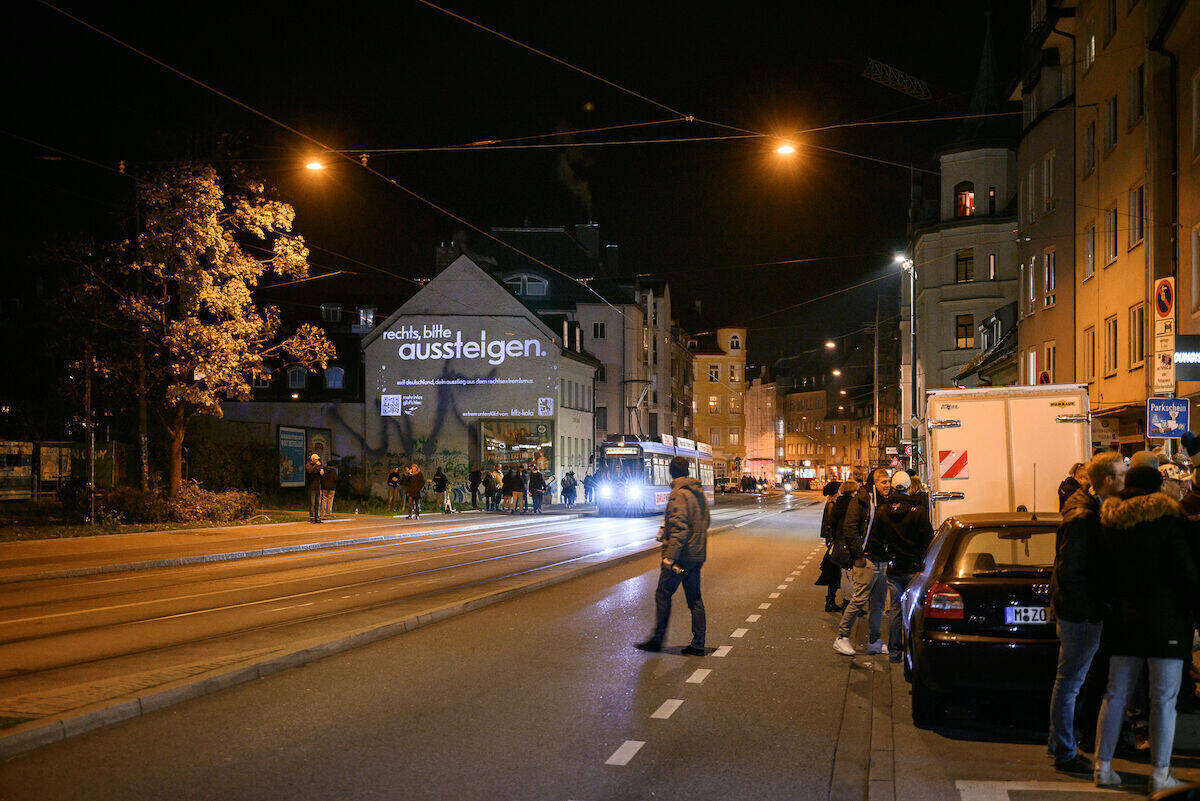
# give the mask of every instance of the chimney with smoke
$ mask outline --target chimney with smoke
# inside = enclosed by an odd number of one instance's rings
[[[591,260],[598,261],[600,257],[600,241],[598,224],[593,221],[586,223],[574,225],[574,237],[585,250]]]

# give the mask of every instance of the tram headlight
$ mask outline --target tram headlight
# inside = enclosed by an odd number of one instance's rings
[[[789,493],[792,491],[793,487],[790,482],[785,482],[783,485],[783,490],[785,493]]]
[[[626,498],[630,500],[635,500],[639,498],[641,494],[641,487],[637,485],[631,484],[626,486],[625,493]]]
[[[611,484],[601,484],[598,489],[598,496],[603,499],[610,499],[613,495],[613,488]]]

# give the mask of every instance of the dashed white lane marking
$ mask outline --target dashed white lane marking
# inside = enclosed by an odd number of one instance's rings
[[[668,699],[653,713],[649,716],[653,719],[668,719],[682,704],[684,700],[676,699]]]
[[[762,616],[758,614],[753,614],[746,617],[746,622],[752,623],[758,621]]]
[[[771,604],[769,603],[761,603],[758,607],[758,609],[762,610],[766,610],[770,608]]]
[[[748,630],[747,628],[737,628],[732,632],[731,637],[736,638],[740,638],[744,637]]]
[[[725,657],[731,650],[732,646],[726,645],[721,645],[713,652],[712,656],[717,657]]]
[[[289,609],[310,606],[316,602],[310,602],[308,603],[291,605],[287,606],[280,607],[272,609],[271,611],[283,611]]]
[[[789,576],[785,578],[785,582],[792,582],[796,579],[795,578],[794,576]]]
[[[776,599],[780,597],[781,593],[777,592],[771,592],[768,597],[772,599]]]
[[[776,589],[779,590],[785,590],[789,587],[788,586],[787,584],[780,584],[782,585],[778,585]]]
[[[627,740],[606,760],[605,764],[622,766],[627,764],[646,742],[640,741]]]
[[[961,801],[1010,801],[1010,791],[1059,791],[1095,794],[1103,793],[1108,794],[1119,791],[1095,788],[1079,782],[1045,781],[977,781],[959,780],[955,782]]]
[[[709,669],[705,669],[701,668],[696,670],[686,681],[685,683],[690,683],[699,684],[703,682],[712,671]]]

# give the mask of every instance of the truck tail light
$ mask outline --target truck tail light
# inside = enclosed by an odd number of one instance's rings
[[[936,583],[928,591],[924,605],[924,616],[928,619],[962,620],[964,616],[964,608],[962,596],[958,592],[948,585],[943,583]]]

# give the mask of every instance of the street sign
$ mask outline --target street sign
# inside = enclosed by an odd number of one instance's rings
[[[1163,394],[1174,393],[1176,388],[1176,377],[1173,351],[1163,351],[1154,353],[1153,360],[1154,364],[1153,383],[1154,392]]]
[[[911,457],[913,453],[913,447],[911,444],[905,446],[905,455]]]
[[[1155,336],[1168,335],[1175,335],[1175,318],[1165,319],[1166,320],[1155,319]]]
[[[1154,308],[1156,320],[1174,319],[1175,315],[1174,309],[1175,301],[1175,279],[1171,277],[1156,279],[1154,287]]]
[[[1049,385],[1051,382],[1051,377],[1048,371],[1041,371],[1038,376],[1037,381],[1038,385]]]
[[[1154,352],[1163,352],[1165,351],[1176,352],[1176,357],[1175,359],[1177,366],[1179,362],[1176,343],[1176,336],[1172,333],[1166,333],[1164,334],[1156,334],[1154,340],[1155,343]]]
[[[893,446],[885,446],[885,455],[897,455],[898,451],[897,447]]]
[[[1178,439],[1188,430],[1189,422],[1189,407],[1190,403],[1187,399],[1165,398],[1147,398],[1147,436],[1151,438],[1165,438]]]

